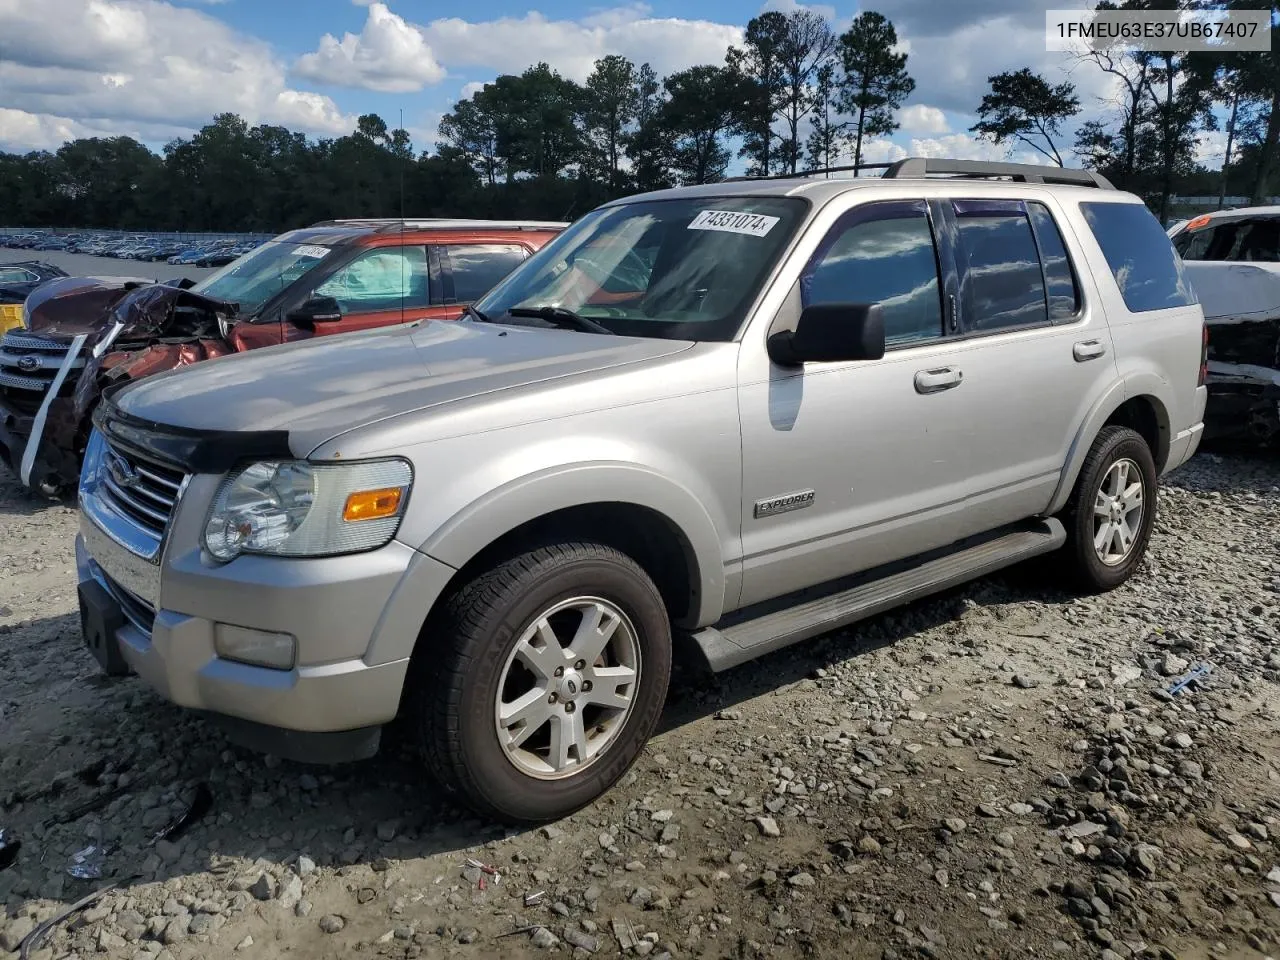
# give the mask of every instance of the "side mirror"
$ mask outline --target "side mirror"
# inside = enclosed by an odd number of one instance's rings
[[[288,319],[295,324],[306,326],[318,323],[336,322],[341,320],[343,315],[336,299],[322,296],[309,299],[299,307],[288,314]]]
[[[885,352],[885,338],[882,307],[878,304],[830,303],[811,305],[803,310],[794,331],[781,331],[769,337],[767,347],[770,358],[780,366],[798,366],[808,362],[836,362],[881,359]]]

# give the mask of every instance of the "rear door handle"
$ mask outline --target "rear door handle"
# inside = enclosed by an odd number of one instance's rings
[[[1073,347],[1073,357],[1078,362],[1083,362],[1103,356],[1106,351],[1106,346],[1099,339],[1076,342]]]
[[[959,369],[947,367],[918,371],[914,377],[914,384],[917,392],[923,394],[936,393],[956,387],[962,382],[963,374]]]

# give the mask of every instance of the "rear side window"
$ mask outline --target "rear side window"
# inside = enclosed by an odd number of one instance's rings
[[[453,284],[453,298],[456,303],[467,303],[478,300],[526,258],[525,248],[517,244],[476,243],[448,245],[442,249],[451,269]]]
[[[1045,278],[1031,225],[1022,203],[1017,201],[956,201],[954,205],[959,233],[958,253],[962,275],[962,296],[965,305],[966,328],[980,332],[1045,323],[1047,318]]]
[[[1080,205],[1085,219],[1098,242],[1116,281],[1128,310],[1135,313],[1185,306],[1196,301],[1173,245],[1156,219],[1143,204],[1085,202]]]
[[[1035,231],[1047,292],[1049,318],[1051,322],[1060,323],[1074,318],[1080,307],[1080,297],[1073,269],[1060,231],[1047,207],[1037,202],[1028,202],[1026,206]]]

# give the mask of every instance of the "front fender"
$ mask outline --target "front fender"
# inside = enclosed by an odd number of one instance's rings
[[[1118,408],[1130,398],[1149,395],[1155,402],[1158,423],[1162,434],[1162,450],[1153,451],[1157,464],[1157,469],[1161,471],[1169,440],[1169,410],[1172,404],[1172,389],[1167,380],[1150,370],[1131,371],[1110,385],[1088,412],[1077,430],[1069,450],[1059,482],[1046,515],[1056,514],[1066,506],[1086,456],[1099,432]]]
[[[694,605],[698,624],[716,620],[724,608],[726,584],[722,540],[709,513],[695,494],[675,480],[635,463],[607,461],[550,467],[510,481],[491,490],[454,513],[418,547],[421,552],[455,569],[463,566],[487,546],[523,524],[559,510],[599,502],[624,503],[647,508],[667,518],[684,539],[693,583],[697,590]]]

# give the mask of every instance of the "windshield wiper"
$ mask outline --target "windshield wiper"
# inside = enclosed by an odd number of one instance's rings
[[[464,315],[469,314],[479,321],[488,323],[491,322],[488,316],[469,304],[465,304],[464,307]]]
[[[574,329],[584,332],[598,333],[612,335],[612,331],[597,322],[564,307],[547,305],[533,308],[514,307],[507,310],[508,315],[515,317],[531,317],[541,319],[558,327]]]

